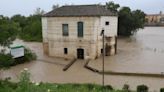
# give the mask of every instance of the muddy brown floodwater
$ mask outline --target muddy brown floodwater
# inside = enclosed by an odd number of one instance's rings
[[[105,69],[108,69],[113,71],[124,72],[128,72],[149,73],[154,73],[161,74],[164,70],[164,27],[145,27],[145,28],[138,31],[136,35],[130,38],[122,38],[118,40],[118,53],[116,56],[106,57],[105,60],[106,60]],[[31,80],[38,82],[43,81],[41,82],[60,83],[92,83],[101,84],[102,82],[102,76],[96,73],[94,73],[88,70],[83,67],[84,63],[84,61],[83,60],[79,60],[74,64],[66,72],[62,71],[63,67],[70,62],[63,59],[55,58],[48,57],[43,55],[42,47],[42,43],[33,43],[23,42],[19,40],[18,40],[14,42],[17,43],[21,43],[29,47],[35,52],[36,52],[38,56],[38,60],[32,62],[19,65],[18,65],[7,70],[1,70],[0,73],[0,78],[11,77],[13,81],[17,81],[18,75],[21,73],[19,72],[25,68],[28,68],[31,74]],[[130,89],[135,90],[136,90],[137,85],[146,84],[149,88],[150,92],[159,92],[160,88],[164,86],[164,78],[154,77],[149,77],[131,76],[109,75],[105,75],[105,85],[109,84],[113,86],[114,88],[121,89],[125,83],[130,85]],[[101,62],[101,59],[97,59],[94,64],[93,62],[92,65],[95,66],[102,68],[101,67],[99,62]]]
[[[105,69],[109,71],[123,72],[138,73],[144,73],[159,74],[164,73],[164,27],[147,27],[144,29],[142,29],[137,32],[133,37],[129,38],[122,38],[118,39],[118,51],[117,55],[109,57],[105,57]],[[100,58],[96,60],[94,61],[96,62],[91,62],[90,65],[96,68],[102,69],[101,67],[101,63],[102,59]]]

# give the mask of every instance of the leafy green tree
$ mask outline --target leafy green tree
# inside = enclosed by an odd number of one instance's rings
[[[119,7],[121,6],[118,4],[116,4],[112,1],[109,2],[107,2],[106,5],[107,9],[108,9],[114,12],[117,12]]]
[[[24,40],[27,41],[36,41],[41,42],[42,40],[42,34],[41,19],[41,15],[32,15],[28,17],[27,18],[27,24],[24,28],[23,26],[20,37]]]
[[[0,46],[6,47],[10,47],[8,46],[13,42],[11,41],[15,40],[17,32],[19,29],[19,28],[18,24],[12,21],[7,17],[1,16],[0,21]]]
[[[120,9],[118,15],[119,13],[119,17],[118,22],[119,20],[118,27],[118,35],[129,36],[133,34],[131,32],[133,28],[132,24],[133,20],[131,12],[131,9],[128,7],[124,7]]]
[[[18,23],[21,28],[25,27],[27,25],[26,21],[27,21],[26,17],[19,14],[12,16],[11,19],[13,21],[17,23]]]
[[[143,28],[144,28],[145,20],[145,16],[144,12],[143,12],[140,10],[130,11],[132,10],[128,7],[124,7],[120,9],[118,15],[119,13],[119,19],[118,30],[118,34],[124,36],[130,36],[134,34],[136,32],[137,32],[138,29]]]
[[[35,9],[34,15],[42,15],[46,12],[40,8],[36,8],[36,11]]]
[[[55,4],[57,5],[53,5],[52,8],[53,10],[59,8],[59,4]]]

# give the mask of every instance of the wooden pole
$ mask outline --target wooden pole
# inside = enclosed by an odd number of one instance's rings
[[[105,43],[104,30],[102,30],[102,34],[103,44],[103,55],[102,62],[103,60],[102,65],[102,73],[103,71],[102,77],[102,81],[103,87],[104,89],[104,62],[105,50]]]

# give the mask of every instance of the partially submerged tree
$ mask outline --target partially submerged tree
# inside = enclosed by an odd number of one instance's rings
[[[118,34],[124,36],[130,36],[134,34],[136,32],[137,32],[138,29],[143,28],[144,28],[145,20],[145,16],[144,12],[143,12],[140,10],[130,11],[132,10],[128,7],[124,7],[120,9],[118,15],[119,13],[119,19],[118,30]]]

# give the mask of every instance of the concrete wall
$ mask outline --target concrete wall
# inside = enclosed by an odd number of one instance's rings
[[[164,22],[160,20],[163,18],[164,18],[164,14],[152,14],[154,15],[149,15],[145,16],[145,19],[147,19],[147,24],[156,24]]]
[[[93,37],[95,36],[94,31],[94,24],[96,17],[59,17],[55,18],[49,17],[51,18],[42,18],[42,22],[47,22],[47,26],[46,28],[46,23],[43,23],[43,40],[44,42],[48,41],[45,39],[48,39],[49,50],[49,54],[50,56],[61,57],[70,58],[68,57],[73,57],[77,58],[77,48],[83,48],[85,56],[91,56],[93,59],[96,55],[96,52],[95,54],[96,48],[95,49],[96,43],[96,39]],[[84,36],[83,38],[79,38],[77,35],[77,23],[81,21],[84,22]],[[69,36],[63,36],[62,33],[62,24],[68,24],[69,28]],[[66,56],[64,53],[64,48],[68,48],[68,53]]]
[[[105,30],[105,36],[110,37],[118,36],[117,35],[117,30],[118,26],[117,28],[118,23],[117,25],[118,21],[118,18],[115,16],[107,17],[109,16],[102,16],[100,21],[101,23],[101,28]],[[105,25],[105,22],[109,22],[109,25]]]
[[[111,47],[111,50],[108,50],[111,52],[106,51],[111,54],[107,54],[109,55],[114,55],[116,53],[115,50],[116,38],[114,37],[117,37],[118,27],[118,17],[116,16],[109,16],[111,17],[107,16],[102,16],[101,18],[100,16],[99,23],[97,23],[99,27],[98,29],[99,29],[97,33],[98,39],[98,45],[97,43],[98,47],[97,45],[98,49],[97,47],[98,55],[99,56],[101,55],[102,43],[102,36],[100,36],[101,31],[104,29],[105,31],[105,37],[110,38],[110,40],[106,40],[105,43],[106,44]],[[109,25],[104,24],[107,22],[109,22]]]
[[[47,25],[48,27],[47,22],[47,18],[43,17],[42,20],[42,32],[43,42],[46,43],[48,42],[48,37],[47,39],[48,35],[47,37],[48,28]]]
[[[117,36],[117,17],[108,17],[105,16],[101,17],[46,17],[48,18],[44,17],[42,19],[43,38],[44,47],[48,47],[50,49],[43,49],[46,50],[50,50],[48,51],[43,51],[50,53],[47,55],[56,57],[73,58],[77,58],[77,49],[79,48],[83,48],[84,50],[84,54],[85,58],[89,56],[91,59],[95,59],[97,57],[101,55],[102,42],[102,38],[100,35],[102,28],[104,28],[106,32],[106,36],[108,36],[112,37]],[[83,22],[84,24],[84,36],[83,38],[79,38],[77,35],[77,23],[79,22]],[[69,36],[63,36],[62,33],[62,24],[68,24],[69,34]],[[64,48],[68,48],[68,53],[66,56],[64,53]],[[106,27],[105,22],[108,21],[110,22],[109,26],[107,26]],[[115,44],[115,43],[116,42],[112,43]],[[49,44],[46,44],[47,43]]]

